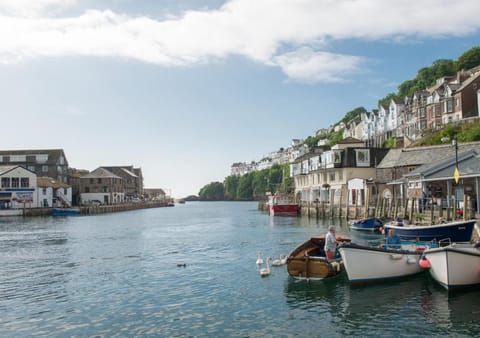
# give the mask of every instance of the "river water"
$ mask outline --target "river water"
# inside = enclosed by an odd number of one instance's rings
[[[449,294],[424,274],[402,281],[375,285],[351,286],[344,275],[328,281],[296,281],[289,277],[285,267],[272,267],[270,277],[261,278],[255,263],[259,250],[263,257],[284,255],[311,235],[324,233],[331,222],[302,218],[271,217],[258,210],[255,202],[195,202],[168,208],[149,209],[95,216],[28,218],[0,218],[0,337],[46,336],[51,337],[261,337],[424,336],[476,336],[480,330],[480,290]],[[362,243],[378,240],[376,235],[349,231],[345,225],[336,224],[339,233],[352,236],[354,241]]]

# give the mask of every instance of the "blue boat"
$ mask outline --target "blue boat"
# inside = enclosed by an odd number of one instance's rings
[[[52,211],[52,216],[73,216],[80,215],[80,209],[76,208],[53,208]]]
[[[466,220],[464,221],[459,221],[429,225],[406,225],[402,226],[388,223],[384,225],[385,233],[388,233],[388,229],[395,229],[396,234],[403,240],[412,241],[412,240],[425,241],[433,241],[448,240],[452,242],[467,242],[471,241],[474,227],[476,220]]]
[[[352,221],[350,224],[351,229],[358,230],[378,231],[383,225],[383,223],[380,219],[373,217],[371,218],[367,218],[360,220]]]

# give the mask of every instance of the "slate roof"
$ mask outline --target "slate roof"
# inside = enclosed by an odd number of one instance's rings
[[[402,176],[406,177],[416,176],[420,175],[425,179],[434,179],[436,180],[444,178],[448,179],[452,179],[455,166],[455,155],[445,160],[435,162],[435,163],[426,164],[406,174]],[[460,177],[471,177],[480,176],[480,156],[477,150],[469,150],[458,155],[458,166],[460,174]]]
[[[47,163],[57,163],[60,157],[63,156],[66,162],[67,162],[65,154],[63,149],[33,149],[35,150],[29,149],[31,150],[0,150],[0,156],[24,155],[26,156],[29,155],[41,155],[46,154],[48,155],[48,159]],[[13,161],[11,162],[15,162],[17,161]]]
[[[3,165],[5,166],[0,166],[0,175],[2,175],[12,170],[17,167],[19,166],[16,165]]]
[[[81,177],[81,179],[96,178],[122,178],[118,176],[103,168],[99,167],[90,173],[86,175]]]
[[[71,186],[53,179],[49,177],[38,177],[37,180],[37,186],[40,187],[52,187],[56,189],[61,188],[67,188]]]
[[[463,81],[461,85],[456,91],[457,92],[461,91],[466,87],[469,85],[479,77],[480,77],[480,72],[477,73],[471,76],[464,81]]]
[[[446,144],[444,145],[400,149],[391,149],[384,158],[377,166],[378,169],[385,169],[397,167],[412,166],[418,166],[436,162],[447,159],[455,155],[455,147],[450,144]],[[480,142],[472,142],[468,143],[458,143],[458,155],[469,150],[480,149]]]

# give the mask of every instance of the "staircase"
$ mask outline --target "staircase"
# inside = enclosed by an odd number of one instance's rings
[[[68,200],[63,194],[58,191],[57,194],[57,199],[62,203],[63,207],[67,207],[67,208],[71,207],[71,203]]]

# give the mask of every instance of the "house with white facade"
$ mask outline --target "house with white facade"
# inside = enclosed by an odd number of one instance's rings
[[[350,138],[342,141],[329,149],[320,149],[316,152],[309,153],[299,159],[291,165],[291,171],[294,175],[296,199],[303,203],[324,202],[337,204],[347,200],[350,205],[363,205],[366,200],[366,190],[358,191],[360,185],[359,180],[363,183],[362,187],[366,186],[366,182],[370,179],[375,177],[375,165],[381,161],[389,149],[365,147],[364,143],[357,139]],[[350,181],[355,179],[354,184],[349,184]]]
[[[37,177],[37,184],[36,195],[39,207],[72,207],[72,187],[64,183],[60,182],[48,177]]]
[[[24,168],[24,167],[17,165],[4,165],[0,167],[0,209],[13,209],[34,208],[38,207],[37,197],[35,193],[37,182],[37,176],[34,172]]]

